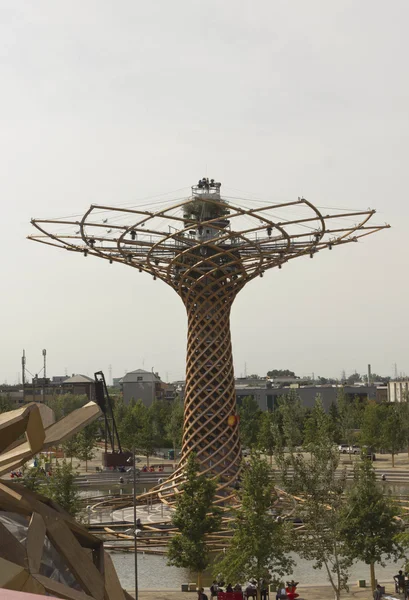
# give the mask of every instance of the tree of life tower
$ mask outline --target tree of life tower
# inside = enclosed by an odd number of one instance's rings
[[[192,196],[154,211],[93,204],[80,219],[35,219],[31,222],[41,232],[30,239],[90,256],[105,258],[111,263],[121,262],[164,281],[176,291],[186,307],[188,322],[183,442],[179,467],[156,491],[162,501],[172,504],[183,480],[183,466],[189,454],[194,451],[201,471],[218,480],[216,502],[223,503],[234,497],[237,480],[240,475],[241,453],[236,408],[235,389],[230,328],[230,311],[237,293],[251,280],[273,267],[281,268],[292,259],[304,256],[314,258],[318,252],[351,242],[389,226],[368,224],[375,210],[349,211],[334,211],[324,215],[321,209],[303,198],[284,203],[266,203],[250,208],[221,195],[221,183],[204,178],[192,187]]]

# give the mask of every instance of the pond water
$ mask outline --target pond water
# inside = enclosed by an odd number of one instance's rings
[[[166,565],[166,557],[138,553],[138,575],[139,589],[147,590],[180,589],[181,584],[197,581],[195,575],[191,575],[187,570]],[[293,555],[296,565],[292,577],[302,585],[329,585],[325,570],[313,570],[311,562],[301,559],[297,555]],[[113,552],[111,555],[122,585],[126,590],[134,589],[134,553],[121,553]],[[393,577],[401,566],[400,564],[390,563],[384,568],[376,566],[376,576],[379,581],[392,581]],[[356,563],[351,570],[350,582],[355,582],[359,579],[365,579],[369,582],[369,567],[362,563]],[[204,585],[209,586],[213,578],[210,572],[204,578]]]
[[[181,584],[195,581],[196,577],[184,569],[168,566],[166,557],[148,554],[138,553],[138,580],[140,589],[147,590],[180,589]],[[292,555],[296,563],[292,577],[303,585],[329,585],[325,569],[317,570],[312,568],[312,562],[302,559],[297,555]],[[122,585],[126,589],[134,590],[134,557],[133,553],[112,552],[111,555]],[[393,576],[404,564],[389,562],[386,567],[376,566],[376,576],[379,581],[392,581]],[[355,563],[350,571],[351,575],[349,581],[354,583],[359,579],[365,579],[369,582],[369,567],[363,563]],[[407,483],[385,484],[385,489],[389,489],[393,495],[409,496],[409,487]],[[90,497],[100,495],[107,491],[106,489],[92,490],[88,489],[82,493]],[[204,575],[204,585],[209,586],[214,576],[210,572]],[[130,493],[132,488],[124,486],[123,493]],[[118,493],[118,489],[111,491]]]

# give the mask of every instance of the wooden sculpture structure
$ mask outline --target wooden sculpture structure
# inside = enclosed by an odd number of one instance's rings
[[[55,502],[36,493],[13,481],[0,479],[0,588],[55,596],[69,600],[126,600],[131,598],[121,587],[110,557],[104,550],[102,541],[89,533]],[[0,414],[0,475],[5,475],[23,464],[39,452],[55,446],[67,439],[99,416],[101,411],[95,403],[91,402],[47,428],[43,426],[38,405],[31,403],[19,409]]]
[[[106,259],[111,263],[120,262],[162,280],[175,289],[187,309],[188,329],[183,443],[179,468],[156,491],[162,501],[172,504],[183,480],[183,466],[190,452],[195,452],[201,471],[218,480],[216,502],[225,505],[234,498],[241,467],[241,453],[236,406],[230,327],[230,311],[237,294],[250,281],[272,267],[282,268],[290,260],[304,256],[312,258],[320,251],[349,243],[387,227],[368,224],[375,210],[351,211],[335,211],[326,215],[304,198],[280,204],[264,204],[255,208],[244,207],[221,196],[220,183],[204,178],[194,186],[190,197],[155,211],[100,205],[92,205],[80,219],[35,219],[31,222],[41,233],[29,237],[33,240],[61,248]]]

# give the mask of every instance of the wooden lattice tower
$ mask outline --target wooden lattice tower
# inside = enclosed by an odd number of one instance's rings
[[[74,251],[107,259],[110,263],[121,262],[164,281],[178,293],[186,307],[188,320],[184,429],[180,466],[157,491],[162,501],[172,503],[183,479],[183,466],[189,453],[195,452],[202,471],[218,479],[217,502],[224,503],[233,496],[240,472],[241,454],[236,407],[230,328],[230,310],[237,293],[251,280],[273,267],[280,268],[291,259],[307,255],[313,258],[317,252],[351,242],[389,226],[367,224],[375,210],[334,212],[323,215],[319,209],[304,198],[280,204],[265,204],[256,208],[247,208],[220,196],[220,183],[203,178],[192,190],[192,195],[188,198],[155,211],[96,205],[92,205],[81,219],[31,220],[40,233],[29,237],[33,240]]]

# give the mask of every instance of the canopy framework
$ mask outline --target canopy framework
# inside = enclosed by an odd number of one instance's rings
[[[33,219],[32,223],[40,233],[28,237],[32,240],[84,254],[126,264],[164,281],[178,293],[185,305],[188,317],[188,330],[184,430],[180,467],[157,491],[162,501],[172,504],[183,480],[183,466],[190,452],[195,452],[201,470],[218,480],[217,502],[222,503],[233,499],[240,474],[241,453],[236,408],[229,316],[232,304],[238,292],[251,280],[273,267],[281,267],[292,259],[304,256],[314,257],[319,251],[352,242],[390,226],[369,224],[375,210],[351,211],[334,211],[326,215],[303,197],[291,202],[268,204],[254,208],[246,208],[221,196],[219,183],[203,178],[193,189],[190,197],[155,211],[92,204],[81,219]]]

